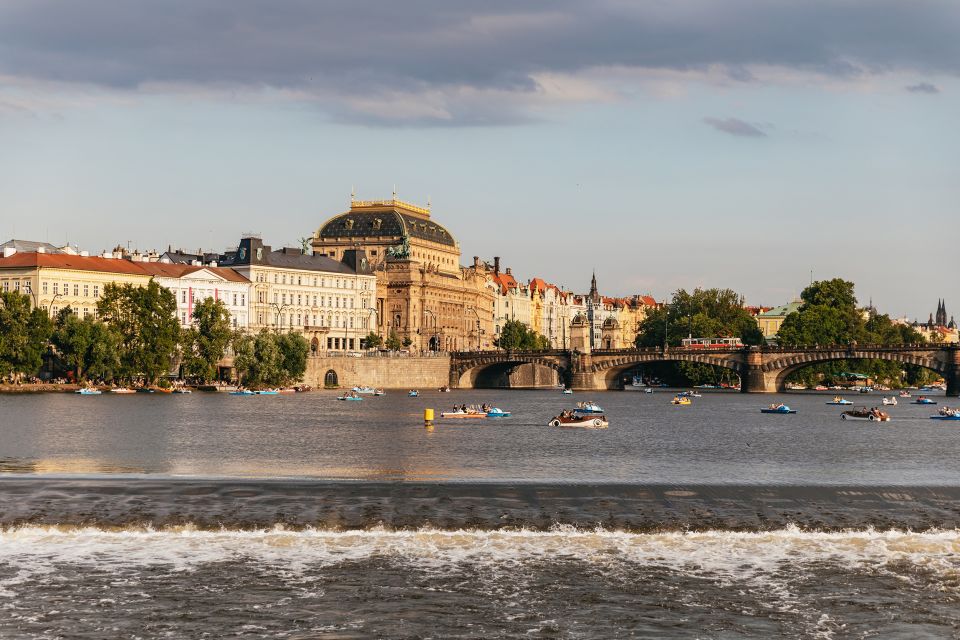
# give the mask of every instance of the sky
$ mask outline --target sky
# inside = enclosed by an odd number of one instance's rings
[[[960,316],[957,244],[960,215],[960,4],[953,0],[638,0],[492,0],[485,2],[354,0],[129,0],[0,0],[0,242],[12,238],[74,243],[92,252],[120,244],[142,249],[226,249],[247,232],[260,233],[267,244],[293,246],[357,199],[398,198],[423,205],[460,240],[464,264],[497,256],[523,280],[537,276],[575,291],[587,291],[593,271],[605,295],[651,294],[660,300],[678,288],[729,287],[743,294],[750,305],[776,305],[794,298],[813,279],[841,277],[855,282],[859,299],[895,316],[925,319],[941,297]]]

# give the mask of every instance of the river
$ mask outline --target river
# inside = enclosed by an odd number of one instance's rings
[[[808,393],[762,396],[707,392],[690,406],[670,405],[671,393],[605,392],[565,396],[553,391],[456,391],[409,398],[403,392],[339,403],[332,392],[244,397],[223,394],[100,396],[4,395],[0,403],[0,637],[272,637],[281,638],[698,637],[954,637],[960,630],[960,427],[928,418],[937,408],[900,402],[890,423],[843,422],[829,395]],[[589,398],[601,404],[611,421],[608,430],[557,429],[545,424],[559,410]],[[423,424],[423,409],[486,402],[514,412],[508,419]],[[763,415],[760,407],[783,400],[799,411],[794,415]],[[848,396],[859,404],[880,405],[880,394]]]

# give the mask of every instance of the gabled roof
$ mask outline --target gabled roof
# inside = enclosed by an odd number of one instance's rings
[[[760,317],[784,317],[789,314],[799,310],[800,306],[804,303],[800,301],[793,301],[786,304],[771,308],[769,310],[759,314]]]
[[[12,239],[8,241],[0,244],[0,253],[3,249],[12,248],[19,252],[27,252],[25,253],[36,252],[41,248],[44,252],[51,253],[62,253],[62,251],[56,246],[46,242],[40,242],[34,241]]]
[[[204,270],[216,275],[226,281],[237,282],[249,282],[246,278],[232,269],[216,267],[208,267],[169,263],[149,262],[135,262],[123,259],[63,254],[29,253],[18,253],[5,258],[0,257],[0,269],[34,267],[112,273],[150,277],[158,276],[162,277],[179,278],[191,273]]]

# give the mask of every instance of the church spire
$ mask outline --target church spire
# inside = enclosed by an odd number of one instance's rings
[[[595,270],[592,275],[590,292],[589,293],[589,298],[595,302],[599,301],[599,294],[596,281]]]

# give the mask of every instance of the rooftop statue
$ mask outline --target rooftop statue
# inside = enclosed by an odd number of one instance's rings
[[[408,259],[410,255],[410,251],[409,236],[404,233],[401,244],[388,247],[387,252],[387,256],[391,258],[404,259]]]

